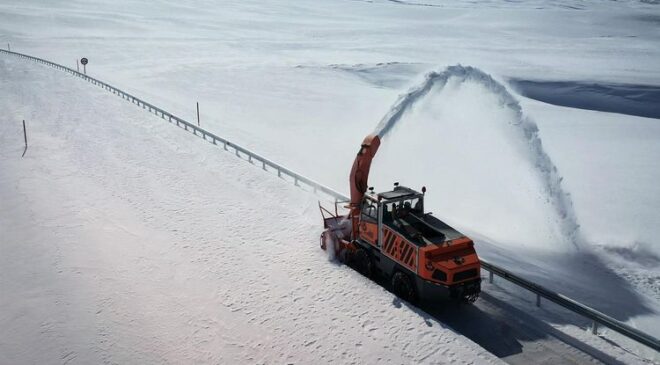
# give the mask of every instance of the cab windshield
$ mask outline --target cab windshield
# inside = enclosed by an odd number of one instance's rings
[[[411,213],[419,216],[423,216],[423,207],[421,199],[416,197],[416,198],[403,199],[398,201],[391,202],[384,204],[383,219],[384,222],[390,222],[396,219],[402,219],[406,216]]]

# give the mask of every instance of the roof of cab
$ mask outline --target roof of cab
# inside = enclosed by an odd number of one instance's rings
[[[387,200],[391,200],[414,196],[422,194],[407,187],[401,186],[397,186],[391,191],[380,193],[377,195],[381,198]]]

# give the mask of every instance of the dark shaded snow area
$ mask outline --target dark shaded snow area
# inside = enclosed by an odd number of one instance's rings
[[[522,95],[540,101],[560,106],[616,113],[652,118],[660,118],[660,86],[625,84],[607,84],[573,81],[541,81],[514,79],[509,81]]]

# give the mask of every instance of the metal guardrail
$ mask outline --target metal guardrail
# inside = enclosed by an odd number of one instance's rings
[[[349,201],[348,197],[332,189],[296,173],[249,150],[214,134],[166,111],[106,83],[67,67],[39,58],[15,52],[0,49],[0,52],[41,63],[72,74],[109,91],[127,100],[184,129],[216,145],[222,144],[225,151],[233,150],[238,157],[246,156],[249,163],[260,162],[264,170],[270,168],[276,171],[279,178],[283,175],[290,177],[296,186],[302,183],[312,188],[315,193],[322,193],[332,198],[336,201]],[[660,351],[660,341],[652,336],[563,295],[552,291],[542,286],[529,281],[507,270],[485,261],[481,260],[482,268],[489,272],[489,280],[492,284],[494,275],[499,276],[518,286],[537,294],[536,306],[540,306],[542,297],[560,306],[585,317],[592,321],[592,333],[596,334],[598,325],[602,325],[613,330],[654,350]]]
[[[323,193],[337,201],[348,200],[345,196],[325,186],[306,177],[296,173],[262,156],[212,133],[147,102],[111,85],[67,67],[39,58],[20,53],[0,49],[0,52],[27,59],[70,73],[125,99],[172,123],[216,145],[221,144],[226,151],[233,150],[237,156],[242,157],[241,154],[246,157],[250,163],[261,163],[263,170],[270,168],[275,171],[279,177],[286,176],[290,177],[298,187],[301,183],[307,185],[316,193]]]
[[[655,350],[660,352],[660,341],[652,336],[604,314],[561,294],[550,290],[544,287],[522,278],[498,266],[482,261],[482,268],[489,271],[489,281],[493,283],[493,275],[499,276],[515,284],[536,294],[536,305],[540,306],[542,297],[549,300],[573,312],[583,316],[591,320],[593,324],[591,330],[593,334],[597,334],[598,324],[602,325]]]

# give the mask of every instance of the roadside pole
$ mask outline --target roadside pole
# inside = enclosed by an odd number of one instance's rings
[[[26,127],[25,120],[23,120],[23,125],[24,137],[25,147],[24,152],[23,152],[22,156],[23,158],[27,150],[28,146],[27,138]]]
[[[80,63],[83,65],[83,69],[85,76],[86,74],[86,64],[88,63],[88,59],[84,57],[80,59]]]

